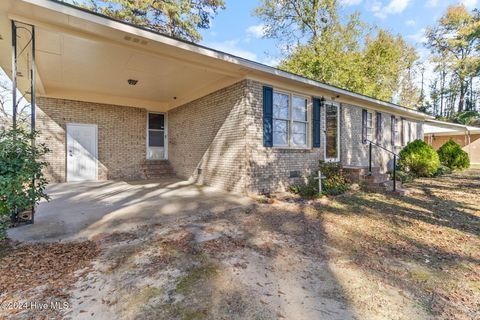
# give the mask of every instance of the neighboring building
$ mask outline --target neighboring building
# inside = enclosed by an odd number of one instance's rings
[[[396,153],[409,141],[423,138],[423,122],[431,117],[413,110],[321,83],[254,62],[194,44],[178,40],[53,1],[41,0],[4,0],[0,5],[0,66],[11,75],[11,47],[10,20],[26,23],[35,27],[37,119],[36,126],[41,134],[39,140],[46,143],[53,151],[47,158],[49,163],[48,176],[51,182],[117,179],[141,179],[156,178],[173,171],[179,176],[193,181],[243,193],[258,193],[282,190],[317,168],[319,160],[336,161],[348,167],[367,167],[369,160],[368,139]],[[373,146],[373,164],[386,170],[392,159],[390,154]]]
[[[428,120],[424,127],[425,136],[424,137],[426,143],[430,144],[436,151],[446,142],[451,139],[460,145],[464,151],[465,151],[469,154],[470,162],[474,164],[480,164],[480,128],[476,127],[435,120]]]

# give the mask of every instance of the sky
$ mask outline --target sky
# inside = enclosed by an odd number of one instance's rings
[[[427,61],[429,52],[423,46],[425,28],[434,24],[442,15],[449,5],[462,3],[470,10],[480,7],[480,0],[339,0],[341,4],[341,13],[347,14],[359,11],[361,20],[390,31],[395,34],[400,34],[411,44],[417,48],[421,61]],[[201,31],[203,37],[202,44],[209,47],[272,66],[276,66],[281,58],[281,51],[273,40],[262,38],[262,22],[251,14],[254,8],[259,4],[260,0],[226,0],[226,9],[220,12],[214,19],[210,29]],[[433,78],[433,68],[431,64],[425,63],[425,84]]]
[[[427,53],[422,44],[424,37],[425,28],[434,24],[445,11],[449,5],[462,3],[469,9],[477,8],[480,4],[480,0],[343,0],[339,0],[342,6],[341,12],[347,14],[357,11],[361,13],[361,19],[397,34],[403,35],[406,40],[417,48],[421,57],[426,58]],[[259,4],[260,0],[226,0],[226,9],[219,12],[213,21],[211,28],[201,32],[203,37],[202,44],[210,47],[252,60],[266,64],[275,66],[281,57],[279,48],[273,40],[262,38],[262,24],[260,20],[252,15],[254,8]]]

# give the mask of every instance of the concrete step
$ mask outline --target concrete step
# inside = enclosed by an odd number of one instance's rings
[[[369,172],[369,167],[367,166],[344,166],[342,167],[344,171],[356,172],[362,174],[368,174]],[[380,173],[381,168],[377,166],[372,166],[372,173]]]
[[[393,191],[393,180],[388,180],[390,181],[386,181],[383,183],[386,189],[386,191]],[[397,180],[396,183],[396,189],[402,189],[402,186],[403,188],[402,182]]]
[[[170,164],[168,160],[145,160],[144,164],[168,164],[168,165]]]
[[[410,194],[410,191],[406,189],[401,188],[397,188],[393,193],[400,196],[405,196]]]
[[[160,170],[169,169],[172,167],[169,165],[150,165],[146,166],[142,166],[142,169],[145,170]]]
[[[155,180],[170,177],[175,177],[175,173],[171,172],[173,173],[159,174],[154,174],[146,176],[146,179],[151,180]]]
[[[365,175],[363,178],[366,182],[371,183],[379,183],[389,181],[390,177],[388,174],[376,173],[369,175]]]
[[[144,173],[152,175],[157,174],[161,174],[174,173],[174,170],[171,168],[167,169],[159,170],[144,170]]]
[[[157,162],[149,163],[151,162],[147,162],[141,165],[144,167],[157,167],[168,166],[166,167],[170,166],[170,163],[168,162]]]
[[[379,193],[393,192],[393,182],[394,181],[390,180],[389,181],[377,182],[372,182],[364,181],[361,186],[362,186],[362,190],[366,192]],[[399,192],[396,194],[402,194],[400,193],[408,194],[408,190],[402,189],[402,184],[399,180],[396,183],[396,190]]]
[[[359,183],[363,181],[365,176],[369,174],[369,168],[364,166],[345,166],[342,168],[345,176],[353,183]],[[380,174],[380,167],[372,167],[372,171],[371,173],[372,175],[376,174]]]
[[[146,160],[144,164],[142,165],[142,169],[144,173],[145,179],[151,180],[156,179],[160,179],[166,177],[170,177],[175,175],[173,168],[168,160]]]

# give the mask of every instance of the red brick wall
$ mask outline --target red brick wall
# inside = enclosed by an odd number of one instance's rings
[[[431,144],[434,149],[437,150],[445,143],[450,139],[452,139],[462,147],[462,149],[468,153],[470,158],[471,163],[480,163],[480,134],[470,135],[470,143],[466,142],[465,135],[438,136],[434,136],[431,140],[429,136],[425,136],[425,141],[430,144],[432,142]]]
[[[146,109],[78,101],[41,97],[37,98],[37,129],[40,133],[38,141],[46,144],[51,151],[46,155],[46,160],[49,164],[46,171],[46,176],[50,182],[64,182],[66,178],[66,123],[75,123],[96,124],[98,128],[98,180],[117,179],[137,180],[143,178],[142,165],[146,157],[146,117],[147,113]]]

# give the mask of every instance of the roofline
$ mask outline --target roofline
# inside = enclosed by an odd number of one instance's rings
[[[453,127],[462,128],[469,131],[476,130],[480,130],[480,128],[478,127],[471,126],[455,123],[444,121],[437,120],[433,119],[426,120],[427,123],[432,123],[440,125]]]
[[[428,137],[429,136],[454,136],[471,135],[475,135],[480,134],[480,130],[475,130],[471,131],[460,131],[444,132],[446,131],[440,132],[425,132],[424,135]]]
[[[275,76],[295,81],[321,89],[334,92],[392,109],[426,119],[433,119],[433,117],[425,113],[407,108],[397,104],[377,99],[321,82],[254,61],[185,40],[180,39],[120,20],[67,3],[56,0],[21,0],[21,1],[76,17],[85,20],[128,33],[137,35],[155,41],[164,43],[213,58],[220,59],[224,61],[237,64],[244,67],[260,71]],[[193,49],[201,49],[201,53]]]

